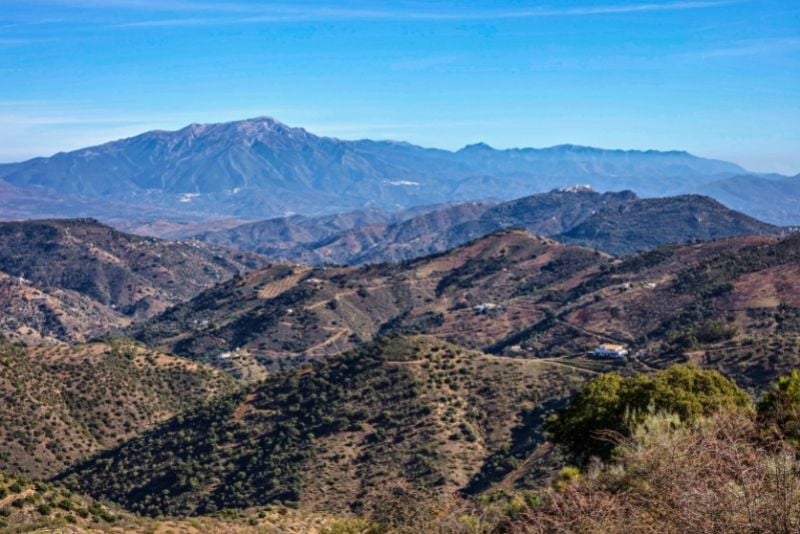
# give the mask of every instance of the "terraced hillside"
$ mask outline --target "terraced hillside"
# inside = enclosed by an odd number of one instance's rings
[[[85,456],[110,447],[198,403],[231,390],[234,386],[233,380],[220,371],[180,358],[159,353],[128,342],[96,343],[71,347],[48,344],[35,346],[15,345],[3,340],[0,344],[0,470],[40,477],[51,476]]]
[[[66,340],[84,340],[105,330],[158,314],[169,306],[190,298],[202,290],[264,264],[261,258],[254,255],[216,250],[195,242],[176,243],[124,234],[90,219],[0,223],[0,293],[5,310],[2,322],[7,335],[30,339],[38,336]]]
[[[800,307],[796,282],[800,238],[740,237],[693,245],[674,245],[617,260],[591,250],[563,245],[516,230],[497,233],[446,253],[396,265],[380,265],[357,268],[315,268],[275,265],[222,285],[133,329],[136,337],[159,348],[232,369],[269,369],[337,354],[385,332],[419,332],[494,353],[529,357],[582,355],[604,341],[630,345],[640,362],[684,360],[688,353],[729,341],[740,342],[742,335],[773,336],[778,333],[775,316],[781,304],[788,314]]]
[[[4,311],[0,318],[0,332],[11,340],[36,343],[46,340],[69,340],[83,342],[93,337],[102,335],[109,331],[125,327],[131,323],[131,319],[76,291],[54,288],[42,289],[19,279],[0,272],[0,298]]]
[[[239,508],[279,501],[298,501],[302,509],[339,512],[369,508],[394,484],[448,491],[484,484],[509,466],[502,463],[511,451],[531,453],[541,441],[540,424],[548,409],[560,403],[595,372],[558,361],[507,358],[485,355],[423,336],[391,338],[314,366],[305,366],[199,408],[79,465],[59,478],[73,488],[116,501],[131,510],[147,514],[205,514],[224,508]]]
[[[612,260],[594,251],[563,245],[516,230],[502,232],[441,255],[397,265],[384,265],[355,268],[314,268],[278,264],[227,282],[132,329],[134,337],[165,350],[227,366],[258,364],[271,369],[294,358],[318,358],[341,353],[386,331],[425,332],[470,347],[488,346],[504,339],[508,334],[544,318],[546,306],[537,305],[542,296],[533,294],[533,289],[554,284],[570,288]]]

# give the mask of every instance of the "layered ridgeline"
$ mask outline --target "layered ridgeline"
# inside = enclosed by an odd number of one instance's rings
[[[514,198],[578,182],[590,183],[598,190],[632,189],[644,196],[658,196],[693,191],[700,185],[747,172],[731,163],[701,158],[682,152],[608,150],[570,145],[540,148],[497,150],[481,143],[453,152],[388,141],[348,141],[316,136],[300,128],[292,128],[267,117],[228,123],[192,125],[177,131],[155,131],[98,146],[19,163],[0,165],[0,178],[8,211],[18,217],[50,215],[55,207],[51,201],[38,212],[36,204],[28,203],[28,214],[19,206],[33,187],[45,199],[54,192],[64,196],[60,216],[135,217],[138,207],[151,218],[197,215],[259,218],[295,213],[341,212],[367,206],[394,209],[432,203],[487,198]],[[100,197],[110,206],[89,200]]]
[[[232,390],[235,382],[224,373],[180,358],[159,353],[128,342],[96,343],[71,347],[48,344],[34,346],[14,345],[0,338],[0,471],[43,477],[51,476],[86,456],[112,446],[212,397]]]
[[[230,252],[195,242],[172,242],[126,234],[92,220],[74,220],[52,220],[0,223],[0,294],[4,308],[0,326],[7,336],[25,339],[49,338],[80,341],[128,324],[133,320],[150,317],[164,311],[168,306],[187,300],[202,290],[266,263],[255,254]]]
[[[800,274],[800,235],[780,238],[747,236],[691,245],[670,245],[642,254],[616,259],[589,249],[559,243],[518,230],[504,230],[442,254],[393,265],[323,268],[278,264],[224,283],[130,330],[134,337],[160,349],[211,363],[248,377],[307,359],[327,358],[387,333],[423,333],[491,353],[533,357],[560,357],[577,362],[602,342],[626,344],[642,366],[658,366],[688,358],[728,368],[751,387],[796,363],[800,292],[795,281]],[[770,358],[770,366],[763,366],[762,358]]]
[[[277,218],[199,235],[197,239],[212,244],[245,251],[253,251],[272,258],[312,264],[356,264],[406,260],[445,251],[503,228],[522,228],[538,235],[549,236],[561,241],[589,246],[616,255],[651,249],[664,244],[708,240],[741,235],[778,235],[780,229],[729,209],[708,197],[690,195],[660,199],[640,199],[633,192],[597,193],[583,185],[530,196],[498,204],[482,202],[466,203],[443,207],[393,223],[385,221],[370,222],[360,211],[339,216]],[[341,219],[351,224],[348,228],[330,223]]]
[[[509,468],[503,461],[511,450],[532,453],[541,441],[541,424],[546,411],[556,406],[594,373],[557,362],[489,356],[424,336],[385,340],[318,365],[275,376],[258,385],[203,406],[73,468],[59,478],[70,487],[120,503],[131,510],[149,515],[170,514],[206,514],[226,508],[244,508],[278,501],[298,502],[303,509],[343,512],[368,509],[379,503],[393,486],[475,491]]]

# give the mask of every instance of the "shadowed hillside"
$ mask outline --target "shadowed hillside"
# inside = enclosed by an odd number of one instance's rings
[[[134,336],[159,348],[213,363],[243,376],[257,376],[258,371],[337,354],[384,332],[426,333],[470,347],[508,355],[581,357],[602,342],[622,343],[640,352],[636,359],[649,362],[684,360],[697,351],[747,341],[743,336],[790,336],[799,331],[792,321],[775,317],[790,317],[800,306],[794,281],[798,267],[797,238],[742,237],[692,245],[673,245],[616,260],[588,249],[564,245],[516,230],[500,232],[442,254],[394,265],[378,265],[355,268],[316,268],[278,264],[221,285],[133,329]]]
[[[229,507],[238,508],[278,501],[298,501],[303,508],[336,511],[370,508],[387,484],[404,482],[413,487],[452,490],[464,486],[492,465],[485,462],[517,441],[532,452],[542,435],[518,436],[516,427],[544,418],[545,409],[567,396],[593,373],[561,363],[487,356],[427,337],[393,338],[313,367],[303,367],[191,411],[66,473],[60,478],[72,487],[119,502],[130,509],[147,514],[202,514]]]
[[[729,209],[711,198],[699,196],[682,196],[658,199],[643,199],[615,209],[605,208],[556,238],[569,243],[600,249],[614,255],[624,255],[652,249],[665,244],[692,241],[705,241],[741,235],[777,235],[781,232],[778,228]]]
[[[193,518],[149,518],[136,515],[115,505],[72,492],[62,485],[15,476],[0,472],[0,528],[4,532],[60,532],[101,533],[116,532],[150,534],[157,533],[179,532],[183,534],[229,533],[236,534],[257,534],[267,532],[279,532],[289,534],[327,534],[336,521],[333,517],[280,507],[275,507],[238,511],[212,516]]]

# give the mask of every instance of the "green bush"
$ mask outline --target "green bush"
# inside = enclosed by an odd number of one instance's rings
[[[691,423],[700,417],[709,415],[721,408],[741,409],[748,412],[752,411],[749,396],[734,383],[716,371],[701,369],[691,365],[674,365],[653,375],[639,374],[624,378],[616,373],[603,374],[590,382],[577,394],[569,406],[548,420],[545,427],[550,439],[565,450],[573,461],[583,465],[592,455],[607,459],[613,450],[616,438],[629,436],[632,429],[639,425],[649,414],[666,413],[675,414],[683,423]]]
[[[779,377],[758,404],[757,410],[759,423],[770,431],[777,433],[796,447],[800,447],[800,372],[794,370],[788,375]]]

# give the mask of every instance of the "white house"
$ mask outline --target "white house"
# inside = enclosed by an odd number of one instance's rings
[[[618,344],[605,343],[600,345],[592,351],[592,355],[597,357],[612,358],[623,358],[628,355],[628,351],[626,347]]]

